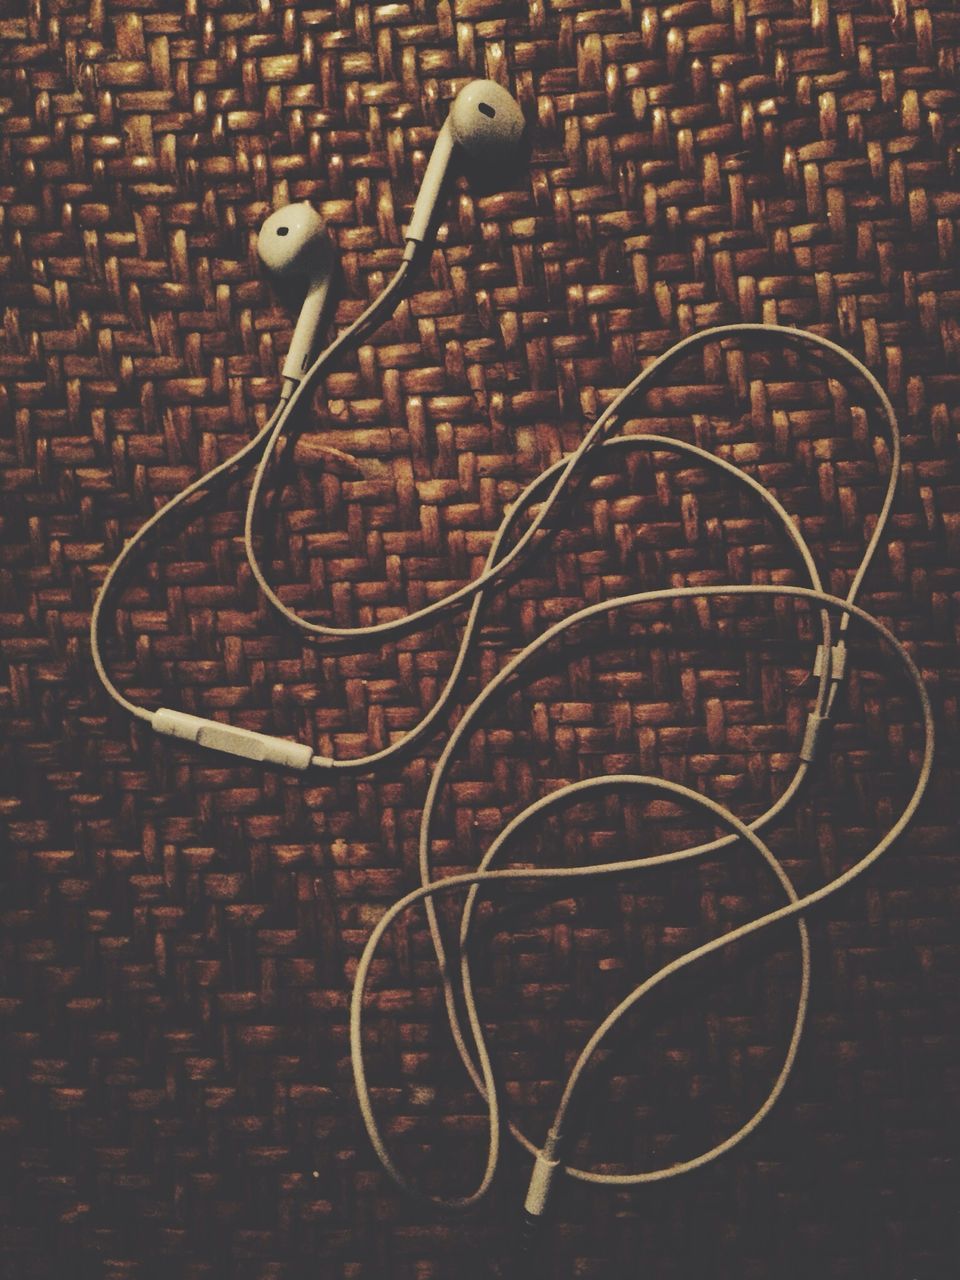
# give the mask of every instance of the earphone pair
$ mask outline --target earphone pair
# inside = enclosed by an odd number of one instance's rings
[[[557,1117],[542,1148],[512,1130],[535,1159],[527,1208],[534,1217],[542,1214],[554,1176],[561,1170],[580,1180],[623,1185],[672,1176],[710,1161],[746,1136],[765,1115],[786,1083],[802,1027],[809,981],[809,949],[801,919],[803,978],[795,1028],[782,1069],[767,1100],[750,1121],[719,1146],[686,1164],[650,1174],[616,1175],[578,1169],[568,1162],[564,1124],[568,1101],[605,1034],[638,998],[677,968],[716,951],[720,946],[803,910],[848,882],[880,856],[911,818],[929,778],[933,739],[929,702],[915,666],[894,637],[855,603],[890,516],[900,465],[900,433],[893,407],[876,378],[852,354],[818,333],[758,324],[734,324],[694,333],[648,364],[589,427],[577,449],[529,483],[500,524],[480,575],[401,618],[388,617],[366,626],[338,627],[304,618],[289,608],[267,579],[256,552],[255,517],[270,463],[295,410],[334,358],[362,341],[391,310],[429,236],[445,174],[457,147],[483,161],[515,147],[524,126],[518,106],[506,91],[488,82],[474,82],[460,92],[431,155],[405,237],[403,255],[393,278],[355,321],[314,357],[332,275],[332,249],[321,220],[309,205],[292,206],[269,217],[260,234],[260,255],[271,271],[304,276],[306,296],[284,365],[281,399],[264,427],[239,452],[200,478],[152,516],[125,546],[105,577],[91,617],[91,649],[96,670],[110,695],[131,714],[162,734],[252,759],[298,769],[314,766],[344,772],[368,772],[426,736],[449,706],[477,634],[484,600],[525,556],[563,498],[588,454],[602,448],[617,457],[625,449],[677,450],[730,476],[761,498],[802,559],[809,586],[686,586],[622,597],[589,606],[552,627],[515,654],[463,712],[432,773],[420,828],[420,886],[390,907],[371,935],[356,976],[351,1015],[351,1047],[358,1099],[367,1129],[384,1169],[407,1191],[415,1190],[394,1164],[380,1134],[364,1070],[362,1022],[364,988],[376,949],[390,923],[407,907],[424,902],[452,1033],[465,1067],[489,1107],[490,1133],[487,1165],[477,1192],[447,1203],[456,1208],[472,1203],[489,1187],[498,1160],[500,1120],[496,1085],[472,988],[466,947],[477,889],[488,880],[604,876],[657,864],[655,858],[577,868],[491,869],[491,863],[511,834],[549,807],[594,790],[621,786],[662,792],[705,810],[730,833],[706,846],[676,851],[658,861],[674,861],[717,853],[739,838],[752,845],[775,874],[789,899],[786,906],[701,947],[647,980],[600,1024],[569,1075]],[[720,595],[778,596],[803,599],[817,607],[820,631],[815,674],[818,681],[791,783],[763,814],[748,826],[717,802],[663,779],[634,775],[585,778],[522,809],[489,847],[477,872],[434,880],[430,863],[434,814],[455,750],[495,693],[552,639],[591,616],[645,602]],[[364,642],[407,633],[470,604],[455,664],[434,704],[405,736],[361,758],[337,759],[315,753],[312,746],[165,707],[151,712],[128,699],[111,680],[101,659],[100,632],[106,599],[138,544],[173,512],[244,465],[254,466],[244,525],[245,554],[264,599],[290,625],[311,638]],[[782,504],[749,473],[696,446],[656,436],[609,439],[638,394],[674,361],[707,344],[769,337],[827,353],[868,382],[890,430],[891,465],[884,501],[845,600],[826,593],[803,535]],[[923,756],[914,793],[891,830],[850,870],[802,899],[759,834],[794,800],[815,759],[845,674],[847,630],[852,616],[862,620],[893,647],[918,691],[925,731]],[[432,899],[459,889],[469,890],[460,933],[460,1000],[470,1025],[466,1034]],[[840,612],[839,639],[835,640],[829,611]],[[521,533],[519,518],[535,509]]]
[[[360,636],[362,628],[340,632],[312,624],[287,608],[268,582],[260,564],[255,544],[254,524],[260,493],[280,440],[300,402],[322,371],[346,350],[356,347],[393,307],[417,258],[429,245],[446,176],[458,149],[479,165],[498,167],[514,159],[524,131],[524,119],[517,101],[493,80],[474,80],[459,91],[434,146],[404,236],[404,248],[399,267],[385,289],[326,349],[313,359],[333,278],[333,248],[320,216],[308,203],[296,204],[276,211],[265,221],[257,241],[263,265],[279,276],[304,278],[305,296],[282,369],[282,388],[278,404],[264,427],[238,452],[198,478],[153,514],[124,546],[108,570],[93,604],[89,631],[92,663],[105,692],[124,710],[159,733],[252,760],[303,770],[312,763],[333,764],[304,744],[170,708],[148,711],[124,695],[110,676],[103,661],[101,632],[107,602],[138,548],[179,509],[247,467],[255,467],[244,522],[245,552],[255,579],[269,604],[293,627],[314,635]]]
[[[446,177],[457,147],[478,164],[489,167],[492,161],[508,162],[523,136],[524,120],[518,104],[508,92],[493,81],[477,80],[467,85],[457,96],[436,141],[405,232],[405,259],[412,259],[428,242]],[[304,277],[307,290],[282,369],[282,377],[298,383],[309,366],[317,342],[333,275],[332,246],[321,218],[308,202],[276,210],[264,223],[258,236],[258,251],[263,264],[275,275]]]

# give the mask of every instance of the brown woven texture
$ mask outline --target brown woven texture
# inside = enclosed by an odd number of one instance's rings
[[[882,865],[813,915],[814,991],[809,1028],[785,1097],[756,1136],[701,1174],[628,1191],[561,1185],[544,1256],[554,1277],[943,1280],[956,1274],[958,1050],[954,722],[960,489],[953,462],[960,393],[960,194],[957,171],[960,16],[949,3],[717,0],[660,7],[581,0],[314,5],[263,0],[4,0],[0,22],[2,496],[0,717],[5,848],[0,865],[0,1275],[38,1277],[457,1280],[506,1275],[530,1159],[509,1141],[492,1197],[471,1217],[451,1220],[410,1205],[379,1172],[355,1108],[345,1028],[350,981],[364,938],[389,901],[415,884],[417,819],[442,736],[371,779],[263,770],[152,737],[112,707],[93,677],[85,632],[95,588],[124,540],[165,499],[246,439],[271,410],[296,301],[278,297],[257,267],[255,230],[274,206],[309,198],[327,219],[342,261],[337,324],[351,320],[399,263],[401,229],[448,102],[469,77],[492,76],[516,93],[530,124],[530,163],[499,192],[457,176],[446,200],[439,245],[390,323],[327,377],[262,519],[273,577],[293,605],[348,624],[404,612],[476,574],[499,518],[522,484],[576,443],[605,402],[654,354],[698,327],[739,320],[808,326],[849,345],[882,379],[902,416],[906,463],[895,514],[862,601],[910,644],[935,700],[942,752],[918,821]],[[807,709],[816,626],[797,604],[715,600],[708,605],[647,608],[575,634],[536,665],[472,736],[442,800],[434,859],[445,873],[474,865],[505,819],[546,788],[611,769],[656,773],[699,788],[752,818],[790,779]],[[417,722],[454,658],[459,620],[381,648],[349,652],[308,646],[277,624],[254,590],[240,543],[244,485],[235,483],[143,556],[108,622],[110,668],[131,696],[291,736],[342,757],[378,747]],[[582,891],[493,893],[476,939],[478,991],[509,1113],[542,1141],[564,1070],[605,1008],[662,962],[779,899],[743,852]],[[627,464],[592,463],[533,560],[491,600],[458,706],[522,643],[583,603],[647,586],[802,581],[786,538],[751,497],[681,458],[636,452]],[[796,930],[785,928],[671,987],[616,1037],[578,1114],[580,1161],[614,1170],[649,1169],[692,1155],[731,1132],[764,1096],[785,1050],[798,986]],[[766,341],[715,346],[676,367],[636,408],[633,427],[700,441],[770,485],[802,524],[830,589],[845,592],[878,509],[891,454],[874,403],[841,369]],[[375,1097],[397,1158],[429,1188],[465,1189],[480,1171],[485,1123],[445,1032],[423,918],[413,915],[380,953],[367,1032]],[[909,792],[921,744],[917,710],[895,662],[859,630],[829,752],[771,841],[801,890],[835,875],[887,829]],[[617,796],[565,812],[511,856],[556,862],[682,846],[704,834],[694,813]],[[357,455],[364,475],[323,465],[324,442]]]

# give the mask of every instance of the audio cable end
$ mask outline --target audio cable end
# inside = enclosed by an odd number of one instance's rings
[[[554,1177],[560,1165],[557,1155],[558,1135],[551,1129],[543,1149],[536,1157],[516,1234],[515,1252],[516,1280],[537,1280],[546,1274],[546,1259],[543,1253],[542,1242],[544,1221]]]
[[[548,1135],[543,1149],[537,1154],[523,1207],[524,1221],[534,1228],[546,1211],[554,1177],[560,1165],[557,1149],[559,1144],[559,1135],[552,1128]]]

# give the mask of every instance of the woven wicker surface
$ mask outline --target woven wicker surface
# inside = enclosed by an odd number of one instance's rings
[[[531,167],[505,192],[453,189],[441,244],[390,324],[328,379],[264,524],[289,601],[350,622],[412,607],[477,572],[491,532],[520,484],[562,453],[643,360],[694,328],[739,319],[808,325],[850,344],[886,384],[902,416],[907,466],[890,532],[864,602],[911,644],[933,694],[945,741],[955,721],[960,486],[953,465],[960,387],[959,17],[950,5],[719,0],[663,7],[623,3],[271,4],[269,0],[6,0],[0,20],[4,312],[0,708],[4,820],[0,1011],[2,1276],[478,1279],[501,1274],[530,1161],[511,1145],[488,1207],[463,1222],[412,1209],[378,1171],[352,1100],[345,1008],[356,955],[384,905],[415,882],[415,831],[436,742],[380,777],[355,781],[250,768],[150,737],[116,714],[92,678],[84,632],[94,588],[124,539],[165,498],[246,438],[271,409],[292,315],[257,271],[254,232],[272,206],[311,198],[329,222],[342,255],[341,324],[386,280],[433,136],[462,81],[488,74],[515,91],[532,126]],[[815,987],[810,1027],[784,1100],[754,1139],[702,1174],[626,1193],[564,1185],[548,1250],[553,1276],[943,1279],[956,1273],[957,996],[955,774],[944,749],[919,821],[881,867],[812,918]],[[445,800],[435,859],[446,871],[471,865],[516,805],[558,782],[612,768],[654,772],[700,787],[750,817],[790,778],[807,704],[813,627],[801,608],[714,601],[709,607],[637,611],[552,653],[473,736]],[[111,667],[133,696],[276,731],[344,756],[377,746],[416,722],[453,659],[456,624],[368,653],[325,653],[279,629],[258,599],[240,551],[242,485],[145,557],[111,624]],[[510,1110],[540,1140],[566,1059],[631,981],[775,897],[745,855],[571,895],[501,897],[479,931],[478,984]],[[694,1153],[732,1130],[764,1094],[785,1048],[797,987],[796,932],[784,930],[678,986],[630,1025],[596,1073],[581,1156],[610,1168],[653,1168]],[[673,456],[637,454],[626,468],[595,466],[536,559],[492,604],[462,695],[472,694],[514,647],[583,602],[646,585],[799,580],[788,545],[751,499]],[[889,454],[864,388],[769,342],[711,350],[679,367],[635,411],[644,428],[703,442],[758,474],[801,520],[832,590],[845,591],[879,502]],[[368,1031],[376,1096],[401,1159],[429,1185],[465,1185],[479,1167],[484,1125],[443,1031],[422,918],[383,950]],[[799,887],[822,883],[888,826],[915,773],[917,714],[889,657],[860,642],[828,759],[773,841]],[[613,800],[571,811],[516,856],[563,859],[679,845],[701,834],[691,813]],[[323,469],[318,444],[354,452],[364,477]]]

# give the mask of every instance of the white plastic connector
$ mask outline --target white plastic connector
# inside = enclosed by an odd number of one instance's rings
[[[841,640],[829,649],[829,679],[838,682],[843,679],[846,673],[847,651],[845,642]],[[817,647],[813,675],[819,678],[823,672],[825,663],[827,659],[827,646],[822,644]]]
[[[158,733],[252,760],[303,770],[311,764],[313,753],[310,746],[188,714],[174,709],[161,708],[153,713],[152,726]]]
[[[556,1142],[550,1138],[543,1150],[538,1152],[532,1173],[524,1205],[524,1213],[530,1218],[538,1218],[544,1214],[555,1174],[559,1166],[559,1160],[555,1155]]]

